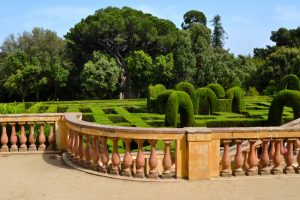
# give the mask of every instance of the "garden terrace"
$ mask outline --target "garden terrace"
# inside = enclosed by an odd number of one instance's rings
[[[45,153],[46,148],[38,148],[47,145],[49,149],[54,143],[57,150],[68,150],[65,159],[73,161],[76,165],[96,171],[104,175],[109,174],[117,178],[127,177],[134,180],[148,179],[152,180],[167,179],[180,179],[199,180],[222,176],[255,175],[290,173],[299,173],[300,157],[298,153],[298,139],[300,135],[299,119],[280,127],[254,127],[232,128],[140,128],[103,125],[82,121],[80,113],[66,113],[62,114],[50,114],[4,115],[0,117],[2,125],[1,144],[1,149],[10,149],[8,153],[16,151],[30,151],[32,145],[37,137],[39,145],[34,149]],[[250,148],[241,148],[242,141],[248,141]],[[137,142],[137,148],[130,148],[132,141]],[[39,128],[32,130],[32,123],[39,124]],[[44,129],[44,123],[49,124],[49,128],[45,134]],[[230,147],[235,146],[233,156],[230,155]],[[124,144],[125,150],[121,155],[120,150]],[[112,151],[108,147],[108,143],[112,142]],[[287,143],[286,153],[282,148]],[[17,123],[20,131],[14,128]],[[145,146],[147,140],[149,147]],[[33,134],[36,129],[38,134]],[[11,127],[10,131],[5,127]]]

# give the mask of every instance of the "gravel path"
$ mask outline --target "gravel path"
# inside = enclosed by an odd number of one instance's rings
[[[106,178],[92,175],[70,168],[64,164],[62,160],[52,159],[54,155],[44,154],[37,154],[35,155],[18,155],[0,156],[0,200],[13,199],[44,200],[42,199],[67,200],[82,200],[80,199],[88,200],[92,199],[103,200],[112,200],[116,199],[123,200],[157,200],[162,199],[167,200],[172,199],[176,200],[213,199],[219,200],[223,199],[238,200],[242,199],[246,200],[259,199],[277,199],[300,200],[299,190],[300,180],[300,175],[284,175],[260,177],[262,176],[250,177],[218,178],[213,180],[201,181],[161,182],[136,182]]]

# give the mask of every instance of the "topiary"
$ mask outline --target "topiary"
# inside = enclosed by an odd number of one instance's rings
[[[155,100],[154,106],[155,106],[154,112],[157,113],[161,114],[165,114],[166,105],[170,94],[175,91],[173,90],[165,90],[159,94]]]
[[[298,76],[297,76],[293,74],[291,74],[284,76],[281,80],[281,87],[284,91],[284,89],[297,90],[299,91],[300,89],[300,84]]]
[[[216,94],[217,98],[224,98],[225,96],[225,91],[222,85],[215,83],[214,84],[210,84],[205,87],[208,87],[209,88]]]
[[[193,105],[190,96],[186,93],[182,91],[174,91],[169,96],[166,108],[165,121],[165,125],[168,126],[177,127],[178,119],[178,112],[180,115],[180,127],[190,127],[194,126],[195,123]]]
[[[232,112],[236,113],[240,113],[243,109],[244,103],[242,100],[244,97],[244,91],[239,87],[234,87],[229,89],[228,89],[226,93],[226,97],[230,99],[232,99]]]
[[[206,115],[211,114],[215,111],[217,99],[217,97],[213,90],[212,90],[209,88],[200,88],[196,90],[196,95],[199,103],[198,108],[198,114],[202,115]]]
[[[152,86],[153,85],[148,86],[147,95],[147,110],[150,112],[154,112],[155,110],[155,102],[158,95],[165,90],[166,90],[165,86],[161,84],[156,84],[158,85]]]
[[[190,97],[192,101],[194,109],[194,114],[197,114],[198,112],[198,100],[196,96],[194,87],[191,83],[185,82],[181,82],[177,84],[176,83],[175,90],[179,91],[183,91],[189,94]]]
[[[293,107],[294,119],[296,119],[300,117],[300,93],[299,91],[291,90],[281,90],[273,99],[271,105],[269,109],[268,118],[268,124],[274,126],[279,126],[281,123],[283,110],[284,106]]]

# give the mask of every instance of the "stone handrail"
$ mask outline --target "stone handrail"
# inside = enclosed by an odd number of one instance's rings
[[[272,174],[299,172],[300,157],[298,153],[296,165],[293,152],[295,145],[299,145],[300,129],[297,124],[299,119],[280,127],[223,128],[140,128],[103,125],[87,122],[81,120],[81,113],[68,113],[58,114],[0,115],[0,121],[2,125],[1,144],[1,151],[14,151],[17,143],[16,130],[16,125],[20,126],[19,146],[18,151],[26,151],[30,150],[31,145],[35,144],[35,140],[32,136],[34,132],[34,124],[40,123],[38,141],[40,147],[32,148],[40,151],[45,149],[45,142],[49,145],[49,149],[55,142],[57,149],[67,150],[69,159],[83,166],[105,173],[141,178],[186,178],[190,180],[208,179],[212,177],[237,175],[252,175],[274,173]],[[133,140],[139,145],[136,153],[131,152],[130,145]],[[125,146],[125,154],[119,154],[118,144],[121,140]],[[45,137],[44,128],[45,124],[49,124],[49,136],[47,142]],[[236,144],[233,163],[230,158],[230,148]],[[142,145],[147,140],[150,145],[150,152],[145,152]],[[249,142],[250,147],[247,153],[242,146],[244,141]],[[163,145],[163,152],[157,150],[156,145],[159,140]],[[107,150],[108,141],[112,141],[112,153]],[[6,130],[8,123],[11,128],[11,133],[7,135]],[[28,138],[30,144],[26,147],[26,127]],[[173,154],[170,148],[171,142],[175,143]],[[221,145],[224,153],[220,153]],[[285,151],[284,144],[288,144]]]

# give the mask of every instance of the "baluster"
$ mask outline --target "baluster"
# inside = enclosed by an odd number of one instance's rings
[[[162,177],[163,179],[172,178],[171,170],[172,164],[172,162],[170,152],[170,145],[172,141],[170,140],[165,140],[164,142],[165,146],[164,155],[162,165],[163,163],[163,170]]]
[[[245,150],[243,153],[244,157],[244,161],[243,166],[244,171],[247,171],[249,169],[248,160],[249,154],[249,150]]]
[[[119,171],[120,159],[118,151],[118,138],[112,138],[113,144],[113,151],[111,160],[112,164],[112,169],[111,167],[110,173],[114,175],[119,175]]]
[[[54,134],[54,122],[48,122],[50,128],[48,138],[49,146],[48,144],[47,150],[52,151],[54,150],[54,143],[55,139]]]
[[[294,155],[298,155],[300,146],[300,140],[298,139],[296,139],[294,143]]]
[[[77,163],[79,164],[83,164],[84,160],[83,162],[83,146],[82,133],[79,132],[78,141],[78,147],[77,152],[78,150],[78,156]]]
[[[1,141],[1,145],[2,143],[1,149],[0,151],[3,152],[8,152],[9,150],[8,145],[7,147],[8,139],[6,127],[7,125],[6,123],[2,123],[2,130]]]
[[[103,137],[105,136],[101,137],[101,159],[102,165],[100,169],[101,172],[106,173],[107,173],[107,166],[109,159],[109,157],[107,147],[107,137]]]
[[[131,168],[133,162],[130,150],[130,144],[132,140],[130,139],[124,139],[125,145],[125,152],[123,160],[123,167],[122,174],[123,176],[127,176],[130,177],[132,175]]]
[[[256,149],[255,145],[256,141],[255,139],[251,139],[250,141],[249,139],[250,147],[250,148],[248,160],[249,169],[248,169],[246,174],[249,176],[256,175],[258,172],[258,166],[257,168],[258,163],[258,159],[256,151]]]
[[[271,140],[267,139],[262,139],[262,153],[260,159],[260,169],[259,173],[262,175],[269,175],[270,173],[270,169],[269,164],[270,162],[268,150],[269,142]]]
[[[84,156],[85,154],[85,162],[84,166],[88,168],[91,167],[92,164],[91,159],[91,152],[90,139],[90,135],[85,135],[86,141],[85,152]]]
[[[244,172],[242,168],[244,162],[244,158],[242,152],[241,145],[243,141],[241,140],[236,140],[236,148],[237,146],[236,152],[234,166],[235,166],[234,175],[237,176],[244,176]]]
[[[74,141],[72,149],[73,149],[73,155],[72,159],[75,163],[78,159],[78,152],[77,148],[78,150],[79,141],[78,136],[79,136],[78,132],[75,131],[73,132],[74,136]]]
[[[269,161],[269,166],[273,166],[273,161],[275,153],[275,143],[274,139],[270,141],[270,146],[269,155],[270,163]]]
[[[294,169],[292,165],[294,160],[293,149],[293,143],[294,143],[296,139],[292,138],[291,138],[287,140],[287,153],[285,157],[286,166],[284,170],[284,173],[288,174],[292,174],[295,173]]]
[[[232,172],[231,167],[231,163],[229,151],[229,145],[231,142],[231,140],[223,140],[224,149],[223,153],[222,162],[222,169],[220,173],[221,176],[225,176],[227,177],[231,176]]]
[[[30,142],[29,146],[28,151],[37,151],[37,150],[35,142],[36,142],[34,135],[34,122],[30,122],[28,123],[30,128],[29,135],[29,144]]]
[[[98,136],[94,135],[96,136],[93,136],[93,152],[92,154],[93,158],[92,169],[97,170],[99,169],[99,154],[97,140],[98,142]]]
[[[72,130],[68,129],[67,140],[67,156],[70,157],[71,153],[71,142],[72,136],[71,135],[71,131]]]
[[[150,146],[151,144],[151,149],[149,161],[147,162],[149,162],[149,166],[150,168],[149,173],[147,177],[149,178],[153,178],[154,179],[158,178],[158,169],[157,171],[158,161],[156,151],[156,146],[157,140],[149,140]]]
[[[17,140],[18,140],[16,133],[15,127],[15,123],[9,123],[11,127],[11,131],[10,142],[11,143],[10,152],[17,152],[18,150],[18,148],[16,144],[17,144]]]
[[[39,144],[38,151],[44,151],[46,148],[46,144],[45,146],[46,139],[44,130],[45,126],[44,122],[40,122],[38,123],[40,126],[40,130],[39,137],[38,141],[39,139]]]
[[[281,148],[281,146],[283,139],[275,139],[275,154],[273,160],[274,168],[273,166],[272,173],[276,175],[277,174],[281,174],[283,173],[281,165],[282,161]]]
[[[138,145],[138,153],[136,159],[136,175],[135,173],[134,177],[143,178],[144,178],[144,169],[145,161],[142,149],[144,141],[145,140],[136,140],[136,141]]]
[[[23,152],[27,151],[27,147],[26,143],[27,139],[25,131],[25,122],[21,122],[17,123],[19,124],[21,128],[20,139],[19,137],[20,145],[19,151]]]
[[[299,175],[300,171],[300,152],[299,150],[297,157],[297,161],[298,165],[296,169],[296,173],[298,173]],[[298,140],[299,142],[299,137]]]

